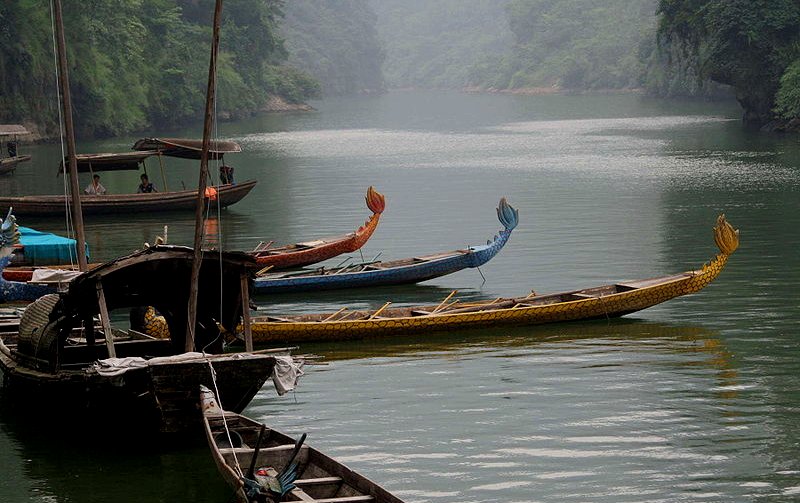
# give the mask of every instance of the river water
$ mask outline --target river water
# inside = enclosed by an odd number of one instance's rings
[[[617,320],[307,345],[300,350],[324,356],[328,365],[310,367],[295,394],[278,399],[267,385],[245,413],[293,434],[309,432],[309,441],[411,502],[554,502],[795,501],[800,499],[800,367],[798,338],[800,263],[800,148],[796,138],[743,131],[736,105],[669,102],[633,96],[516,96],[405,92],[376,97],[321,100],[312,113],[265,116],[219,126],[219,136],[239,140],[245,152],[229,159],[239,179],[259,179],[254,192],[215,221],[227,249],[248,249],[262,239],[285,243],[350,232],[368,216],[362,197],[369,184],[386,194],[387,207],[377,231],[364,248],[363,257],[399,258],[480,244],[501,229],[493,210],[503,195],[520,211],[520,223],[503,251],[480,271],[468,270],[416,286],[255,299],[264,313],[280,314],[399,303],[437,303],[456,288],[461,298],[490,298],[579,288],[694,269],[716,253],[710,228],[721,211],[741,232],[741,245],[720,277],[704,291]],[[140,442],[123,430],[116,437],[65,430],[54,416],[47,431],[23,423],[7,405],[0,414],[0,502],[231,501],[230,495],[203,446],[178,447]],[[168,223],[170,243],[190,243],[193,215],[136,215],[87,218],[87,235],[95,261],[111,258],[152,241]],[[59,146],[28,147],[36,161],[0,181],[3,193],[54,193],[63,188],[55,175]],[[165,167],[168,186],[196,185],[196,165],[178,160]],[[138,182],[136,173],[108,173],[102,181],[113,192],[133,192]],[[80,151],[124,151],[135,137],[80,144]],[[20,223],[63,234],[63,219],[34,219]],[[152,180],[163,186],[157,167],[149,166]],[[169,134],[197,136],[200,127]]]

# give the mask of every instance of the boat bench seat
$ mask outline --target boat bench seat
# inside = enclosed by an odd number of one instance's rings
[[[578,293],[576,293],[571,295],[580,299],[586,299],[597,298],[597,296],[595,295],[584,294]]]
[[[342,482],[342,478],[333,476],[331,477],[310,478],[306,479],[298,479],[294,481],[294,484],[300,487],[325,485],[338,484]]]
[[[427,316],[431,314],[433,314],[429,311],[421,310],[412,310],[410,314],[413,316]]]

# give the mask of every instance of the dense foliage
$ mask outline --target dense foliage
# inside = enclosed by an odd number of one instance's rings
[[[492,61],[500,57],[512,43],[505,11],[508,0],[371,0],[378,17],[378,28],[385,45],[386,59],[383,69],[387,83],[392,87],[461,88],[468,84],[469,69],[478,62],[486,60]]]
[[[376,17],[367,0],[290,0],[285,7],[285,20],[280,29],[286,40],[290,64],[307,72],[321,83],[323,94],[348,94],[383,91],[384,87],[381,65],[384,58],[376,28]]]
[[[80,2],[63,2],[76,128],[81,134],[100,136],[153,127],[171,127],[201,116],[204,102],[214,0],[84,0]],[[316,83],[302,73],[284,66],[287,53],[276,29],[283,4],[282,0],[227,0],[224,7],[218,77],[218,110],[224,114],[238,114],[258,110],[272,93],[292,101],[302,99],[315,91]],[[28,120],[40,126],[44,134],[52,134],[57,126],[57,106],[49,0],[3,0],[0,10],[0,121]]]
[[[659,7],[660,19],[659,32],[665,45],[682,52],[698,74],[735,88],[737,98],[744,108],[746,121],[761,125],[773,119],[776,113],[786,118],[800,117],[800,10],[800,0],[660,0]]]
[[[487,62],[475,68],[471,74],[471,80],[476,84],[505,89],[547,87],[587,89],[628,88],[640,86],[645,65],[639,52],[642,42],[653,34],[656,0],[606,0],[602,2],[591,0],[512,0],[507,9],[510,29],[514,38],[513,49],[509,55],[496,63]]]

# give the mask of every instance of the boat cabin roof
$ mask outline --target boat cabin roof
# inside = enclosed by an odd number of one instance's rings
[[[144,138],[137,141],[133,146],[133,150],[142,151],[154,151],[164,155],[189,159],[200,160],[202,151],[202,139],[162,138]],[[241,147],[237,142],[226,140],[211,140],[209,146],[209,159],[221,159],[225,153],[234,153],[241,152]]]
[[[152,306],[165,317],[173,347],[183,347],[186,335],[187,313],[193,253],[192,248],[177,246],[154,246],[103,264],[76,277],[70,284],[67,292],[52,296],[51,304],[41,307],[42,314],[32,314],[45,322],[33,321],[44,327],[48,320],[59,320],[57,330],[19,331],[19,352],[51,362],[58,361],[59,348],[64,346],[72,328],[77,328],[85,320],[91,319],[100,313],[99,292],[101,288],[109,312],[119,309]],[[246,276],[252,288],[252,271],[258,267],[253,258],[243,253],[210,251],[203,254],[198,285],[197,314],[197,347],[203,347],[218,336],[218,325],[233,331],[242,317],[241,277]]]
[[[76,156],[78,172],[118,171],[119,170],[138,170],[141,164],[149,157],[154,155],[158,155],[158,151],[142,151],[142,152],[78,154]],[[65,162],[59,163],[59,173],[63,173]]]
[[[0,136],[8,136],[25,135],[30,133],[25,127],[21,125],[5,124],[0,124]]]

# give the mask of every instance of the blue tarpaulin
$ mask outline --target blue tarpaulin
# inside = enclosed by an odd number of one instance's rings
[[[75,252],[76,248],[76,241],[50,233],[42,232],[29,228],[20,226],[18,228],[20,232],[20,243],[23,247],[24,262],[34,265],[45,265],[68,264],[77,260]],[[87,259],[89,254],[89,248],[87,243],[86,248]]]

